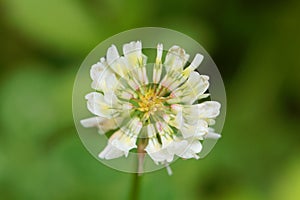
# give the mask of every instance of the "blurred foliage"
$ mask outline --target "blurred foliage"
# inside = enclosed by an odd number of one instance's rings
[[[231,0],[227,1],[207,0],[200,1],[188,0],[144,1],[132,0],[128,1],[108,0],[53,0],[49,1],[31,0],[1,0],[0,5],[1,46],[0,61],[1,71],[0,80],[0,199],[121,199],[127,199],[130,189],[131,175],[115,171],[99,163],[89,155],[81,143],[73,124],[71,105],[72,87],[76,72],[87,53],[105,38],[127,29],[144,26],[159,26],[174,29],[189,35],[202,44],[210,53],[222,73],[227,90],[228,106],[227,120],[223,132],[223,137],[209,156],[202,160],[178,161],[172,165],[174,175],[169,177],[164,170],[147,174],[142,177],[141,199],[179,199],[236,200],[260,199],[289,200],[300,200],[300,141],[300,58],[300,2],[295,0],[279,1],[261,1]]]

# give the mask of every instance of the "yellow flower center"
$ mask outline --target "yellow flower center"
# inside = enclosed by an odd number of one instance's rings
[[[166,98],[161,96],[159,92],[155,89],[150,87],[151,88],[147,88],[143,93],[139,93],[138,98],[138,102],[137,100],[138,106],[137,110],[138,110],[144,113],[144,119],[146,120],[151,116],[149,115],[153,115],[154,113],[163,109]]]

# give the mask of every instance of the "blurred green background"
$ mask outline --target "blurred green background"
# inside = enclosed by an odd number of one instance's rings
[[[73,122],[71,106],[72,88],[76,73],[85,56],[100,42],[112,35],[128,29],[146,26],[155,26],[169,28],[182,32],[192,37],[203,45],[215,61],[223,77],[226,86],[228,105],[227,117],[222,137],[208,157],[202,160],[178,161],[172,165],[174,175],[170,177],[162,170],[144,175],[141,181],[141,199],[163,199],[248,200],[252,199],[296,200],[300,199],[300,41],[300,1],[296,0],[279,1],[237,0],[222,1],[212,0],[195,1],[191,0],[140,1],[96,0],[1,0],[0,5],[0,64],[1,68],[0,83],[0,199],[6,200],[23,199],[33,200],[62,199],[128,199],[131,183],[133,179],[132,175],[116,171],[101,164],[86,151],[77,135]]]

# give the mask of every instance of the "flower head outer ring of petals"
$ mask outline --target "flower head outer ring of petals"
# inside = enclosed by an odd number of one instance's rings
[[[191,105],[195,107],[200,118],[196,124],[189,124],[186,119],[187,115],[192,112],[184,111],[185,105],[182,105],[178,102],[170,106],[171,111],[175,111],[175,118],[171,121],[164,113],[161,117],[166,121],[154,121],[155,127],[152,125],[147,125],[148,135],[148,144],[144,149],[154,161],[156,163],[168,163],[173,161],[174,154],[184,158],[194,158],[198,159],[197,153],[201,152],[202,146],[200,141],[193,141],[188,145],[189,139],[198,133],[202,124],[200,120],[203,118],[208,119],[216,117],[219,113],[220,105],[218,102],[205,102],[201,104]],[[135,103],[142,108],[138,108],[138,112],[146,112],[141,119],[135,118],[128,123],[123,130],[122,127],[109,138],[109,142],[106,147],[99,155],[100,158],[111,159],[123,156],[127,157],[131,149],[137,148],[137,139],[144,122],[140,122],[147,116],[147,120],[151,120],[150,115],[155,119],[157,110],[156,106],[160,105],[164,107],[163,100],[164,96],[160,94],[161,87],[157,91],[153,91],[152,86],[145,85],[145,88],[139,92],[138,98],[141,98]],[[112,81],[115,76],[113,73],[102,84],[109,83],[108,87],[103,87],[104,94],[93,92],[85,96],[88,101],[88,109],[94,114],[100,116],[97,118],[92,118],[81,121],[86,127],[95,126],[94,119],[105,121],[115,117],[113,116],[120,111],[116,108],[121,108],[116,104],[122,104],[122,96],[118,97],[118,93],[114,94],[115,86],[111,86],[117,81]],[[201,76],[196,72],[192,71],[200,64],[203,59],[203,55],[197,54],[189,66],[183,72],[186,76],[189,69],[187,80],[179,87],[175,86],[175,91],[170,93],[170,98],[176,98],[180,97],[178,91],[182,95],[181,99],[185,104],[184,98],[197,99],[194,97],[184,96],[189,91],[189,88],[198,88],[197,81],[200,77],[204,82],[196,96],[202,95],[208,86],[207,82],[209,78],[206,76]],[[131,42],[123,46],[124,57],[120,57],[115,45],[113,45],[108,49],[107,54],[108,66],[113,66],[111,70],[116,71],[116,64],[120,69],[121,63],[114,63],[125,59],[125,66],[130,62],[133,66],[142,57],[141,46],[141,42]],[[184,50],[177,46],[172,46],[168,52],[165,62],[167,73],[162,80],[162,83],[169,76],[168,71],[182,70],[189,56]],[[153,70],[153,75],[158,76],[153,79],[158,82],[161,74],[161,62],[162,50],[161,52],[162,45],[158,44],[156,63]],[[103,73],[102,64],[99,69],[94,64],[91,69],[91,78],[100,77]],[[138,76],[132,78],[145,84],[146,74],[140,75],[141,70],[137,69]],[[176,137],[169,124],[181,131],[183,137]],[[118,70],[119,76],[125,73]],[[132,108],[132,106],[127,106],[127,110]],[[189,87],[190,83],[195,86]],[[207,122],[204,128],[208,127]],[[126,65],[126,59],[128,59],[128,63]],[[101,123],[96,123],[99,127]],[[126,87],[123,84],[122,88]],[[122,108],[125,108],[123,104]]]
[[[129,140],[129,141],[133,141],[128,145],[122,148],[122,144],[117,143],[122,139],[116,140],[110,140],[107,144],[107,148],[106,146],[103,150],[104,152],[105,148],[107,153],[112,152],[112,156],[104,156],[103,158],[103,152],[101,157],[106,160],[117,158],[117,157],[128,156],[130,151],[135,148],[140,144],[138,143],[140,135],[138,135],[136,141],[134,136],[130,134],[126,134],[131,136],[130,137],[130,138],[134,138]],[[89,109],[94,111],[91,113],[97,112],[97,115],[95,117],[102,117],[107,119],[95,124],[95,122],[101,121],[99,120],[94,119],[94,123],[93,121],[86,121],[82,120],[82,124],[86,127],[97,127],[104,122],[115,119],[115,117],[119,115],[118,113],[121,107],[120,106],[116,108],[114,107],[113,106],[111,111],[107,113],[99,112],[95,107],[99,106],[102,107],[100,105],[96,104],[98,106],[94,106],[93,109]],[[177,154],[171,152],[171,144],[177,144],[175,143],[179,141],[175,141],[170,143],[169,141],[174,139],[172,135],[174,133],[169,133],[171,134],[164,134],[161,139],[160,135],[157,141],[161,144],[160,148],[167,151],[170,154],[176,155],[176,156],[180,155],[186,159],[190,157],[192,158],[191,153],[190,156],[184,155],[182,155],[178,152]],[[117,60],[124,60],[120,54],[119,53],[115,45],[112,45],[110,51],[111,51],[111,55],[106,57],[110,62],[115,63],[119,61]],[[186,73],[186,69],[195,68],[197,64],[197,59],[199,62],[199,56],[196,54],[190,54],[192,55],[196,55],[191,59],[192,61],[190,65],[182,69],[183,76],[186,76],[186,80],[180,84],[180,85],[185,82],[188,78],[190,73],[192,73],[193,70],[190,71],[192,72]],[[166,61],[164,55],[166,54],[162,54],[161,48],[157,48],[157,59],[155,60],[155,64],[163,63],[165,63],[162,61]],[[165,113],[159,120],[163,120],[165,122],[174,120],[173,119],[173,115],[176,116],[176,114],[169,113]],[[122,93],[124,98],[128,101],[132,98],[140,98],[138,94],[134,94],[134,95],[127,92],[126,93]],[[162,69],[163,67],[162,73],[161,75],[157,74],[156,82],[159,83],[164,78],[166,70],[163,68],[166,67],[162,64]],[[211,115],[207,117],[213,117],[207,119],[208,125],[209,126],[213,125],[216,119],[218,123],[219,118],[215,119],[214,114],[211,114]],[[218,137],[218,134],[214,135],[216,131],[211,131],[210,134],[207,134],[203,136],[203,140],[213,137],[215,138]],[[132,49],[134,50],[130,51],[130,48],[126,53],[127,55],[131,55],[135,54],[139,52],[139,48]],[[170,162],[170,159],[161,159],[159,163],[159,164],[163,164],[163,163],[167,165],[166,163]],[[134,46],[133,47],[140,42],[140,45],[143,40],[142,38],[141,41],[134,41],[127,44]],[[175,83],[177,84],[171,82],[170,88],[174,89],[175,90],[179,86],[175,86],[179,83]],[[117,71],[111,68],[107,68],[114,74],[116,74],[117,78],[120,74],[116,72]],[[129,108],[134,109],[135,109],[136,105],[134,103],[132,107],[128,107],[128,112],[126,113],[130,113]],[[199,95],[198,94],[199,98],[202,98],[208,95],[207,93]],[[202,55],[206,60],[206,54],[202,52],[198,55]],[[143,81],[139,81],[141,82],[135,82],[141,85],[137,86],[140,87],[143,85]],[[158,152],[156,151],[151,151],[147,149],[150,152],[147,152],[148,154]],[[118,150],[122,149],[124,151],[116,151],[116,146],[119,146]],[[179,140],[186,140],[190,138],[185,139],[179,136]],[[162,90],[161,94],[165,94],[163,93],[167,92]],[[112,102],[116,102],[113,100],[108,103],[111,104]],[[93,74],[94,77],[97,76],[97,71],[96,74]],[[134,78],[138,78],[143,76],[137,76]],[[156,111],[150,113],[151,116]],[[126,49],[125,51],[123,48],[123,53],[125,54]],[[120,128],[124,125],[119,124]],[[180,48],[180,45],[174,45]],[[131,88],[134,90],[140,88]],[[177,104],[181,104],[181,102],[176,102]],[[155,103],[154,106],[155,110],[158,108],[155,108],[156,104]],[[193,158],[197,158],[197,156],[193,156]],[[188,47],[183,49],[188,50]],[[142,45],[146,48],[147,48],[144,44]],[[157,47],[161,46],[162,48],[162,45],[158,45]],[[191,152],[194,152],[199,150],[195,150]],[[164,146],[161,142],[165,143]],[[158,112],[160,112],[164,109],[162,109]],[[114,110],[116,111],[114,112],[110,112]],[[122,123],[126,123],[126,119],[125,121]],[[182,142],[182,145],[186,143]],[[127,155],[126,156],[127,149],[128,151]],[[145,151],[146,151],[146,145],[145,147]],[[103,59],[99,59],[101,60],[103,61]],[[101,67],[99,70],[101,71]],[[148,76],[149,74],[147,70]],[[114,90],[113,88],[110,90]],[[189,51],[186,52],[190,53]],[[106,63],[107,61],[104,60]],[[158,106],[160,103],[157,104]],[[161,42],[164,43],[164,41]],[[101,113],[101,116],[99,114]],[[110,43],[113,44],[115,43]],[[157,120],[159,119],[154,119]],[[99,156],[100,158],[100,153]]]
[[[175,141],[176,136],[174,134],[172,129],[165,122],[155,121],[158,136],[159,134],[159,139],[153,138],[148,140],[148,146],[144,149],[156,163],[161,162],[171,162],[175,154],[184,158],[197,158],[199,157],[195,154],[200,152],[200,150],[188,149],[186,140]],[[142,125],[139,126],[137,133],[133,134],[129,131],[132,131],[132,124],[128,130],[122,131],[121,129],[115,132],[109,139],[109,143],[105,149],[100,154],[100,158],[113,159],[123,155],[126,157],[131,149],[137,148],[137,137]],[[110,95],[116,86],[111,87],[110,83],[112,79],[109,78],[104,80],[103,84],[110,86],[108,91],[103,94],[95,92],[89,94],[85,97],[88,101],[88,108],[92,113],[104,118],[113,118],[113,114],[118,111],[108,104],[109,100],[107,99],[117,98],[113,101],[115,105],[122,99],[118,100],[118,96]],[[184,50],[177,46],[170,47],[170,49],[166,57],[165,65],[169,71],[180,69],[182,70],[189,56]],[[141,50],[141,42],[132,42],[123,46],[125,58],[129,59],[128,62],[134,64],[133,60],[139,60],[142,55]],[[152,92],[152,86],[145,86],[150,88],[142,92],[140,98],[142,99],[137,102],[139,106],[146,106],[142,109],[137,109],[143,112],[151,108],[149,102],[152,102],[158,92]],[[195,133],[191,134],[190,137],[197,133],[200,125],[198,122],[196,126],[187,124],[181,119],[178,118],[179,114],[184,114],[180,105],[181,104],[173,104],[170,110],[177,110],[177,116],[173,124],[169,123],[180,130],[183,127],[189,126],[190,128],[195,129]],[[122,64],[117,64],[123,59],[122,55],[121,58],[116,48],[113,44],[107,51],[108,66],[113,66],[111,65],[122,67]],[[195,72],[189,72],[189,77],[183,85],[176,89],[185,92],[189,89],[188,85],[192,79],[195,85],[198,76],[201,77]],[[207,118],[217,117],[217,112],[211,116],[205,116],[214,105],[204,103],[196,105],[201,114],[201,107],[206,110],[202,114]],[[193,69],[199,65],[204,58],[198,53],[190,65],[186,70]],[[98,77],[97,72],[103,73],[102,67],[100,70],[95,70],[95,65],[93,65],[91,71],[91,77]],[[157,45],[157,62],[160,63],[161,55],[161,49],[162,45]],[[185,146],[188,153],[181,153],[177,150],[182,148],[179,146]],[[190,146],[194,148],[195,144],[201,145],[200,141],[193,141]],[[186,131],[191,132],[188,130],[182,129],[183,138],[187,137]],[[154,118],[157,108],[155,108],[154,113],[147,114],[147,120],[152,114]],[[142,79],[140,75],[137,77],[133,77],[133,79],[141,80]],[[150,99],[146,98],[147,101],[141,100],[150,95]],[[152,125],[150,129],[148,125],[148,131],[154,129]],[[171,93],[170,97],[179,96]],[[204,88],[200,93],[201,96],[205,90]],[[209,80],[203,76],[205,81]],[[148,135],[154,137],[153,133]],[[107,94],[112,97],[107,98]],[[116,71],[114,66],[112,70]],[[163,98],[163,96],[158,96],[159,98]],[[115,149],[121,150],[121,153]],[[86,123],[89,121],[81,121]],[[164,118],[165,114],[161,117]],[[123,74],[119,72],[121,76]],[[104,81],[110,81],[107,83]]]

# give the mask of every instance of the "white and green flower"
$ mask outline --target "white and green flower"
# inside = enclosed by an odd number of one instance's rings
[[[138,146],[143,147],[143,152],[148,154],[155,163],[168,165],[177,156],[185,159],[194,158],[198,159],[202,148],[202,141],[208,138],[217,139],[221,137],[211,127],[215,122],[215,118],[219,115],[221,104],[215,101],[208,100],[209,76],[201,75],[195,70],[201,63],[204,55],[196,54],[192,62],[188,64],[189,55],[180,46],[174,46],[169,49],[163,63],[163,45],[158,43],[156,61],[152,64],[147,64],[147,58],[142,52],[142,44],[140,40],[123,45],[123,55],[120,55],[115,45],[108,48],[106,56],[91,67],[90,74],[92,81],[91,87],[96,91],[86,94],[87,106],[88,110],[96,116],[81,120],[83,127],[97,127],[100,134],[112,133],[104,150],[98,154],[100,159],[112,159],[128,155],[131,150],[138,148]]]

